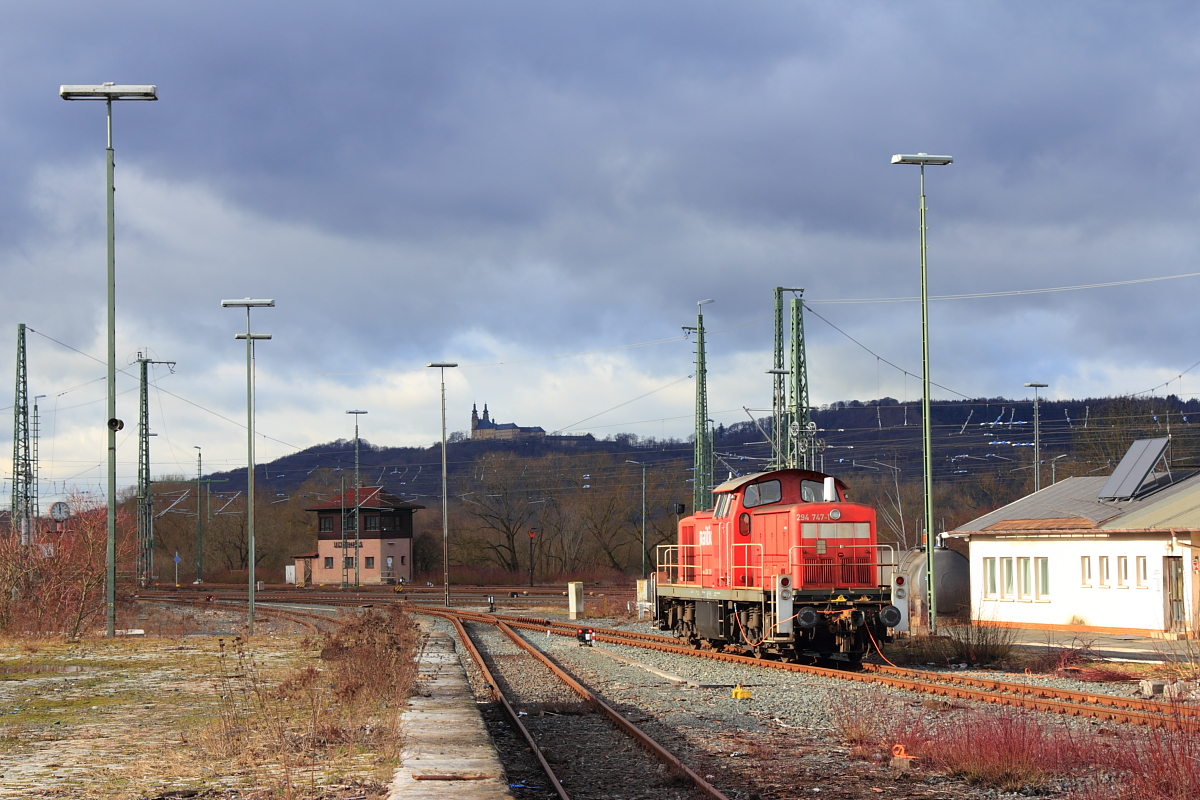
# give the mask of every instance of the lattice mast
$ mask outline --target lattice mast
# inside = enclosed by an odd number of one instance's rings
[[[772,448],[772,468],[781,468],[787,464],[786,450],[788,441],[786,431],[787,427],[786,380],[784,363],[785,355],[785,337],[783,293],[787,290],[783,287],[774,287],[774,310],[775,314],[773,364],[772,368],[773,388],[771,440]]]
[[[697,324],[694,330],[696,338],[695,373],[696,399],[695,406],[694,461],[694,480],[693,507],[694,511],[710,510],[713,506],[711,490],[713,486],[713,466],[712,462],[713,450],[710,432],[707,405],[706,360],[702,306],[710,301],[702,301],[698,303]]]
[[[148,366],[154,364],[164,364],[173,369],[175,361],[155,361],[139,350],[137,361],[139,365],[138,470],[137,495],[137,578],[140,586],[148,586],[153,580],[154,521],[150,453],[150,438],[148,392]]]
[[[11,521],[14,533],[22,545],[31,545],[34,541],[37,497],[36,470],[31,428],[27,379],[26,337],[26,324],[18,324],[14,414],[13,457],[13,476],[11,506]]]
[[[795,289],[799,296],[792,298],[790,306],[790,372],[792,379],[789,384],[788,403],[788,418],[789,438],[788,467],[800,466],[815,469],[817,464],[814,438],[811,424],[806,355],[806,345],[803,320],[803,289]]]

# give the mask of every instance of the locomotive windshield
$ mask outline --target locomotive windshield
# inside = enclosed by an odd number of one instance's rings
[[[771,480],[747,486],[744,494],[743,503],[744,507],[749,508],[779,502],[782,498],[780,480]]]
[[[822,502],[823,498],[823,486],[821,482],[809,480],[803,480],[801,483],[801,497],[804,502]]]

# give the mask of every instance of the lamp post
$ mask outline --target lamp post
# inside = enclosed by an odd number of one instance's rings
[[[114,171],[115,165],[112,132],[112,105],[114,101],[132,100],[157,101],[156,85],[118,85],[108,82],[100,85],[60,85],[60,97],[65,100],[102,100],[106,102],[107,134],[106,164],[107,194],[107,425],[108,429],[106,590],[106,636],[115,637],[116,547],[116,434],[124,425],[116,416],[115,278],[115,202]]]
[[[922,367],[923,371],[922,392],[922,420],[925,528],[927,583],[927,599],[930,633],[936,632],[936,611],[934,557],[934,546],[935,542],[932,481],[931,404],[930,396],[931,392],[929,360],[928,303],[927,285],[925,173],[925,166],[948,165],[953,163],[953,157],[919,153],[914,155],[897,154],[892,157],[891,164],[920,165],[919,230],[921,311],[922,315]]]
[[[1056,484],[1056,464],[1057,460],[1067,457],[1070,454],[1062,454],[1051,459],[1050,461],[1052,469],[1052,485]]]
[[[360,501],[359,450],[359,416],[369,413],[363,410],[349,410],[345,413],[355,416],[355,498],[354,517],[355,549],[354,559],[355,571],[355,587],[360,587],[360,550],[361,546],[360,537],[361,526],[360,515]],[[344,549],[342,555],[344,559]]]
[[[530,548],[530,565],[529,569],[530,575],[530,584],[531,589],[534,585],[534,543],[537,532],[536,528],[531,527],[528,532]]]
[[[256,299],[246,298],[239,300],[223,300],[221,304],[223,308],[246,308],[246,334],[235,334],[235,339],[246,340],[247,375],[247,517],[248,555],[248,631],[251,636],[254,632],[255,610],[255,572],[256,552],[254,532],[255,477],[254,432],[255,409],[254,402],[254,342],[258,340],[271,340],[271,334],[255,334],[250,331],[250,309],[258,307],[275,307],[274,299]]]
[[[1040,479],[1040,429],[1039,400],[1038,389],[1049,387],[1044,383],[1031,382],[1023,384],[1027,387],[1035,389],[1034,420],[1035,443],[1034,472],[1035,484],[1034,489],[1035,493],[1041,489]]]
[[[458,363],[444,362],[431,362],[427,366],[431,368],[439,368],[441,377],[441,434],[442,488],[443,555],[444,563],[444,599],[446,607],[450,607],[449,576],[448,512],[447,491],[446,419],[445,386],[444,373],[445,369],[458,367]]]
[[[626,460],[626,463],[634,464],[640,466],[642,471],[641,522],[641,534],[642,538],[641,547],[642,577],[644,580],[647,576],[646,567],[646,522],[647,518],[646,501],[646,463],[630,460]]]
[[[197,451],[197,477],[196,481],[197,491],[197,517],[196,540],[196,551],[195,560],[196,574],[195,583],[200,584],[203,579],[203,513],[201,493],[202,479],[202,447],[194,446]]]

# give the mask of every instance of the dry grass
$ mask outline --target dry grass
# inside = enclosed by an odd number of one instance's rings
[[[1200,796],[1200,729],[1194,724],[1186,724],[1184,719],[1178,718],[1179,730],[1151,729],[1122,739],[1121,746],[1107,749],[1098,764],[1097,774],[1085,787],[1071,795],[1072,800],[1193,800]]]
[[[370,754],[377,760],[390,761],[396,757],[401,743],[399,723],[405,700],[411,695],[416,678],[417,629],[399,607],[391,606],[386,613],[368,612],[350,619],[320,641],[321,668],[313,665],[279,672],[265,669],[251,648],[239,637],[220,645],[220,673],[216,679],[219,692],[218,717],[199,735],[197,745],[210,757],[255,774],[255,785],[271,788],[285,798],[319,796],[325,789],[317,785],[317,774],[326,775],[330,759],[348,761],[356,754]]]
[[[986,621],[971,620],[964,622],[955,622],[942,627],[950,659],[959,663],[966,663],[975,665],[1000,663],[1008,659],[1012,652],[1017,630],[1013,628],[991,624]]]

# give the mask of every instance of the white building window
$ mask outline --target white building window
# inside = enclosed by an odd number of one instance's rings
[[[1034,559],[1035,587],[1036,598],[1040,600],[1048,599],[1050,594],[1050,584],[1048,564],[1048,558],[1042,557]]]
[[[1117,559],[1117,584],[1118,588],[1128,588],[1129,584],[1129,570],[1128,557],[1120,555]]]
[[[1000,558],[1001,568],[1001,598],[1012,599],[1015,595],[1015,582],[1013,558]]]
[[[995,558],[984,558],[983,561],[985,595],[989,597],[994,597],[998,595],[997,567]]]
[[[1148,575],[1147,558],[1144,556],[1138,556],[1136,559],[1136,579],[1138,588],[1149,588]]]
[[[1100,556],[1098,559],[1098,586],[1101,588],[1108,588],[1110,579],[1109,566],[1109,558],[1106,556]]]
[[[1017,559],[1018,584],[1018,596],[1022,599],[1029,599],[1032,595],[1033,591],[1032,570],[1031,559],[1027,557],[1022,557]]]
[[[1081,585],[1086,588],[1092,587],[1092,564],[1090,556],[1081,556]]]

